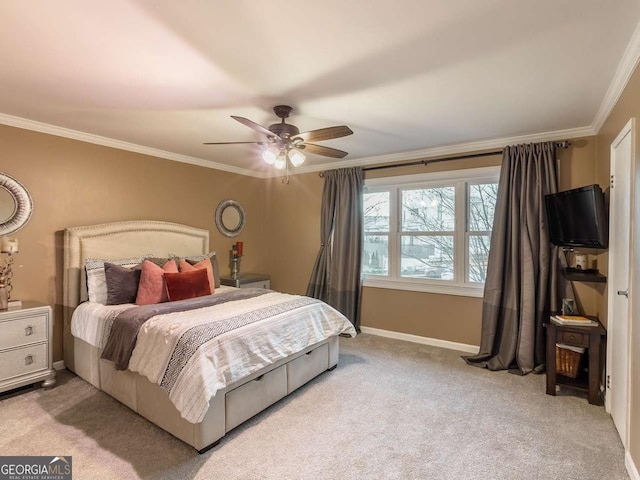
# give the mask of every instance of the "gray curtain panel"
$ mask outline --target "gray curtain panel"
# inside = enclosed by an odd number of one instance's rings
[[[364,175],[361,168],[349,168],[325,172],[325,183],[323,191],[321,218],[321,245],[308,286],[306,295],[323,300],[345,315],[358,329],[359,321],[359,304],[361,288],[361,263],[363,235],[363,197]]]
[[[478,356],[464,357],[469,364],[494,370],[508,369],[523,375],[544,366],[545,356],[545,334],[542,323],[549,315],[551,298],[556,298],[557,286],[557,261],[558,249],[550,244],[545,210],[544,195],[557,192],[557,175],[555,145],[551,142],[506,147],[503,156],[483,300],[481,345]]]
[[[321,221],[320,230],[321,242],[320,247],[312,272],[306,293],[307,296],[328,302],[329,296],[329,276],[331,261],[331,242],[334,224],[337,186],[335,175],[331,172],[325,172],[325,180],[322,197],[321,210]]]

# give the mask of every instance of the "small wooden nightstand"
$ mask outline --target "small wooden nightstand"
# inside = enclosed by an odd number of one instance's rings
[[[230,276],[221,276],[220,279],[222,285],[231,286],[239,288],[261,288],[270,289],[270,275],[257,273],[242,273],[235,279]]]
[[[0,392],[6,391],[43,380],[43,387],[47,388],[55,385],[55,372],[53,368],[51,343],[53,327],[52,307],[35,302],[23,302],[22,307],[11,308],[7,310],[0,310]]]
[[[602,387],[602,381],[604,365],[604,353],[606,332],[599,320],[597,326],[587,327],[579,326],[557,325],[549,321],[544,324],[547,330],[546,363],[547,386],[546,393],[550,395],[556,395],[556,385],[563,385],[587,391],[589,404],[603,405]],[[558,374],[556,370],[556,343],[587,348],[588,364],[586,378],[581,375],[574,379]],[[588,316],[594,320],[598,318]]]

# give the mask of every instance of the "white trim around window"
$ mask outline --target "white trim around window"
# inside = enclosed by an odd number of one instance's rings
[[[498,183],[500,166],[400,176],[370,179],[365,180],[365,193],[384,191],[390,191],[389,232],[379,232],[389,238],[389,256],[388,275],[363,275],[363,286],[368,287],[474,297],[482,298],[485,284],[465,281],[468,274],[468,261],[466,251],[469,234],[467,230],[467,205],[468,185],[480,183]],[[400,209],[398,205],[398,199],[402,191],[409,187],[426,188],[443,186],[456,186],[455,251],[454,259],[457,281],[447,280],[404,277],[400,276],[400,245],[402,233],[400,226]],[[472,232],[476,234],[483,232]]]

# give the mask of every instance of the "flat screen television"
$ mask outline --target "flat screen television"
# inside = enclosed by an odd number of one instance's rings
[[[550,240],[554,245],[571,247],[608,248],[608,224],[607,211],[605,206],[604,195],[599,185],[595,184],[544,196],[549,227]]]

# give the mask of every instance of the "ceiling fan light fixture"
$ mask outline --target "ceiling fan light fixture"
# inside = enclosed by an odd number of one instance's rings
[[[349,153],[338,149],[317,144],[313,142],[330,140],[347,136],[353,134],[352,130],[345,125],[327,127],[301,132],[298,127],[285,121],[292,111],[292,107],[285,105],[278,105],[273,108],[275,115],[282,121],[273,124],[266,128],[244,117],[232,116],[233,119],[266,137],[266,141],[230,142],[206,142],[205,145],[255,144],[263,148],[261,155],[266,164],[274,166],[280,170],[288,168],[290,162],[293,167],[301,166],[306,160],[306,153],[334,158],[343,158]]]
[[[279,170],[283,170],[286,166],[286,157],[283,155],[279,155],[276,159],[274,163],[275,168]]]
[[[274,146],[267,149],[262,152],[262,156],[264,161],[269,165],[273,165],[275,164],[277,159],[280,154],[280,152],[278,148]]]
[[[288,153],[288,157],[294,167],[296,167],[300,166],[304,162],[306,158],[304,154],[301,152],[295,149],[291,149]]]

